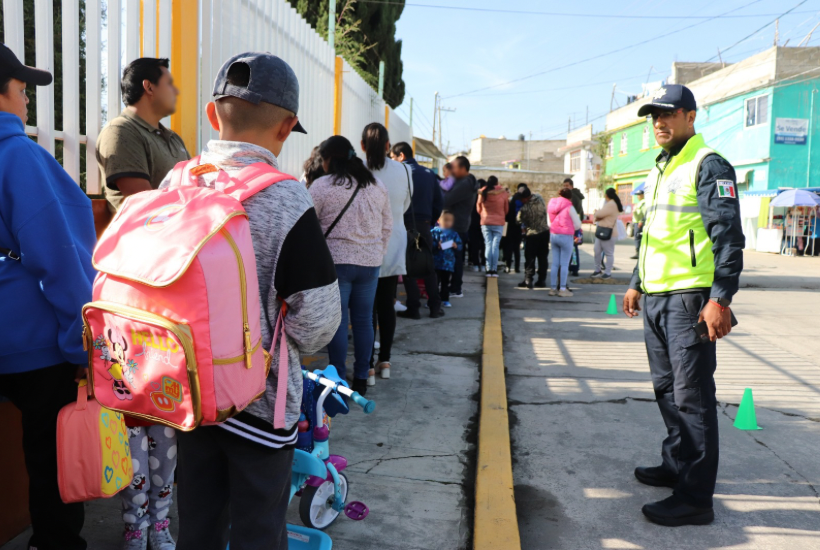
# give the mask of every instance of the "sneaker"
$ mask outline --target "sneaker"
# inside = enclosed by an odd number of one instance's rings
[[[418,311],[412,312],[408,310],[406,310],[401,312],[397,312],[397,317],[408,319],[417,320],[421,319],[420,313]]]
[[[548,293],[549,296],[554,296],[558,295],[558,291],[555,289],[550,289]]]
[[[494,278],[498,278],[499,276],[498,271],[493,271],[492,273],[492,277]]]
[[[462,292],[454,293],[456,292],[451,292],[450,295],[451,298],[462,298],[464,297],[463,290]]]
[[[407,307],[399,301],[397,300],[394,304],[394,310],[397,312],[403,312],[407,311]]]
[[[165,520],[158,522],[153,525],[153,528],[149,527],[148,537],[151,550],[176,550],[176,544],[170,533],[169,528],[170,520],[166,518]]]
[[[148,528],[138,529],[133,529],[127,526],[123,534],[124,540],[121,547],[121,550],[147,550],[148,540]]]
[[[452,306],[451,302],[447,301],[443,301],[442,303],[442,307],[445,308],[451,308]]]
[[[492,272],[490,271],[485,271],[485,277],[487,278],[491,278],[492,276]]]
[[[573,297],[574,295],[571,291],[567,289],[563,289],[558,292],[558,296],[561,297]]]
[[[610,279],[613,277],[609,274],[605,274],[600,278],[605,279]]]
[[[706,525],[714,522],[714,513],[713,508],[700,508],[692,506],[682,501],[679,497],[673,495],[663,500],[645,505],[642,509],[643,514],[652,522],[660,525],[674,527],[686,525]]]
[[[597,272],[593,272],[591,276],[593,278],[597,278],[602,276],[602,272],[600,271],[595,271]]]
[[[504,273],[511,273],[511,268],[508,266],[507,265],[504,269]]]
[[[434,311],[430,313],[430,318],[436,319],[437,318],[443,317],[445,316],[445,312],[441,309],[437,312]]]
[[[379,350],[380,348],[380,343],[377,339],[375,342],[374,340],[374,348],[375,350]]]

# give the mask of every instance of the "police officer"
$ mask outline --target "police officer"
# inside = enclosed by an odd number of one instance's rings
[[[695,132],[696,104],[692,91],[681,85],[667,85],[656,93],[652,101],[639,109],[638,116],[651,115],[657,143],[663,148],[646,180],[646,214],[639,261],[624,299],[624,312],[630,318],[638,315],[641,294],[645,294],[645,340],[656,399],[668,433],[662,445],[662,462],[660,466],[635,468],[635,478],[647,485],[673,488],[672,497],[643,506],[642,511],[652,522],[669,526],[709,524],[714,518],[712,500],[716,481],[719,451],[717,407],[714,374],[716,367],[716,340],[727,335],[731,329],[730,301],[737,291],[743,260],[744,237],[742,232],[734,169],[728,161],[707,146],[702,135]],[[708,332],[702,339],[696,327],[702,320]]]

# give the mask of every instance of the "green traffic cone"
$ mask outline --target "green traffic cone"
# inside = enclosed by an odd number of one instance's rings
[[[617,302],[615,294],[612,294],[609,303],[606,313],[610,315],[616,315],[620,312],[618,312]]]
[[[734,427],[741,430],[760,430],[761,428],[757,424],[752,392],[752,388],[746,388],[734,422]]]

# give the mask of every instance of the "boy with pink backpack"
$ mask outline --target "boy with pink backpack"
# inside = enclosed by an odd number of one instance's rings
[[[178,474],[179,550],[223,550],[229,538],[232,549],[287,548],[286,513],[302,392],[300,353],[313,353],[330,342],[341,321],[340,297],[334,265],[309,194],[303,184],[278,170],[278,156],[291,131],[305,132],[297,118],[299,87],[294,71],[281,59],[270,54],[251,52],[231,57],[219,71],[206,115],[221,139],[210,141],[200,156],[177,165],[160,185],[160,190],[130,196],[100,240],[93,259],[98,272],[91,302],[83,310],[95,398],[106,407],[178,430]],[[102,356],[92,350],[99,345],[107,349]]]
[[[180,524],[178,550],[223,550],[229,527],[231,548],[288,548],[285,515],[289,499],[291,471],[303,387],[299,353],[313,353],[329,343],[341,323],[341,308],[335,268],[310,197],[305,187],[294,178],[280,181],[249,197],[242,204],[248,215],[255,256],[261,303],[262,348],[270,350],[273,359],[264,395],[235,416],[216,427],[203,427],[179,435],[178,496]],[[213,187],[220,174],[237,175],[250,164],[265,163],[276,169],[280,152],[291,131],[306,133],[297,119],[299,87],[295,73],[284,60],[266,53],[242,53],[228,60],[219,71],[213,90],[214,102],[207,104],[207,117],[221,138],[209,142],[198,161],[197,185]],[[286,395],[278,395],[278,377],[285,363],[289,363]],[[285,398],[284,428],[275,428],[275,410]],[[274,341],[274,331],[284,314],[284,345]],[[219,172],[205,172],[209,165],[219,168]],[[171,183],[170,174],[162,186]]]

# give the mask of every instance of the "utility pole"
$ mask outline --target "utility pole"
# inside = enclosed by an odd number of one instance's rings
[[[776,19],[775,24],[775,29],[774,46],[777,47],[779,42],[779,19]]]
[[[589,123],[589,109],[587,104],[586,109],[586,116],[585,125],[588,125]]]
[[[568,118],[568,134],[571,130],[571,114]]]
[[[439,94],[436,90],[434,98],[434,110],[433,121],[432,119],[433,125],[432,141],[435,145],[436,131],[436,123],[438,108],[438,102]]]
[[[613,106],[617,84],[613,84],[612,92],[611,94],[610,109],[610,113],[613,109]]]
[[[817,23],[806,36],[798,45],[798,47],[803,46],[803,45],[808,43],[810,40],[814,31],[820,26],[820,23]]]
[[[719,60],[721,62],[722,68],[725,68],[725,63],[723,62],[721,52],[719,47],[717,48]]]
[[[531,166],[530,165],[530,158],[531,160],[530,151],[530,143],[532,139],[532,131],[530,131],[529,134],[529,139],[527,143],[527,170],[530,170]]]
[[[442,146],[443,128],[441,115],[442,111],[445,112],[455,112],[457,109],[451,109],[442,107],[439,101],[438,111],[439,123],[439,150],[441,150]]]
[[[328,30],[328,43],[330,47],[334,52],[335,56],[335,31],[336,9],[336,0],[329,0]]]
[[[379,61],[379,69],[378,90],[378,94],[381,99],[384,99],[384,89],[385,69],[385,65],[384,61]]]

